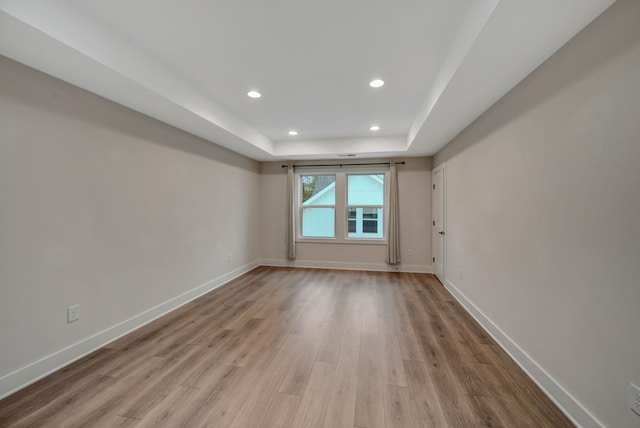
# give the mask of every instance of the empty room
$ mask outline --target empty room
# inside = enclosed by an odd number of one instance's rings
[[[463,0],[337,1],[0,0],[0,427],[338,427],[361,428],[464,427],[640,427],[640,282],[634,269],[640,265],[640,0]]]

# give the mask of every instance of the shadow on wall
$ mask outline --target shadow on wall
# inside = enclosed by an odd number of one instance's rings
[[[640,1],[626,1],[625,7],[611,8],[603,13],[611,15],[607,20],[598,20],[575,36],[574,40],[580,40],[580,43],[573,43],[574,48],[552,56],[536,70],[534,75],[526,78],[502,98],[453,139],[456,143],[445,146],[438,154],[438,163],[451,159],[526,112],[591,74],[595,73],[606,64],[637,46],[640,39],[640,25],[637,18],[640,14]],[[618,23],[617,31],[613,34],[608,27],[611,21]]]
[[[106,130],[111,130],[146,142],[217,161],[244,170],[257,171],[257,163],[241,155],[133,110],[50,76],[42,77],[43,73],[17,63],[7,58],[0,57],[2,65],[2,78],[4,83],[12,82],[2,86],[3,95],[20,104],[55,113],[61,117],[82,123],[89,123]]]

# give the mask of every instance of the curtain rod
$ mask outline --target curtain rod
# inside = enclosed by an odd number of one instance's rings
[[[344,166],[363,166],[382,165],[386,165],[390,166],[392,163],[398,165],[398,164],[403,165],[407,162],[403,161],[400,161],[398,162],[390,162],[368,163],[352,163],[330,164],[320,164],[298,165],[291,165],[293,168],[317,167],[338,167],[342,168]],[[281,165],[282,168],[287,168],[291,166],[289,165]]]

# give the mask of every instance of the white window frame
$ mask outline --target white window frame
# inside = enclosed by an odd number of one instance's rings
[[[368,168],[356,167],[349,168],[343,167],[341,168],[301,168],[295,172],[296,200],[297,213],[296,226],[296,242],[309,243],[352,244],[367,245],[386,245],[388,233],[389,174],[389,167]],[[348,231],[347,179],[347,175],[371,175],[384,175],[384,200],[382,225],[383,229],[383,238],[348,238]],[[335,193],[334,227],[335,237],[308,237],[302,236],[302,183],[300,177],[304,175],[335,175]],[[338,217],[342,215],[342,221]]]

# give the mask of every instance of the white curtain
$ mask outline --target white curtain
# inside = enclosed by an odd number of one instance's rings
[[[287,258],[290,260],[295,260],[296,256],[295,239],[295,231],[296,207],[295,198],[295,180],[294,169],[291,165],[288,169],[287,184],[287,191],[286,210],[287,214],[286,218],[287,224],[287,231],[286,235],[287,243]]]
[[[389,181],[390,190],[389,197],[389,212],[388,216],[389,220],[388,225],[388,238],[386,262],[391,265],[396,265],[400,264],[400,237],[399,214],[398,185],[397,172],[395,164],[392,162],[390,166]]]

